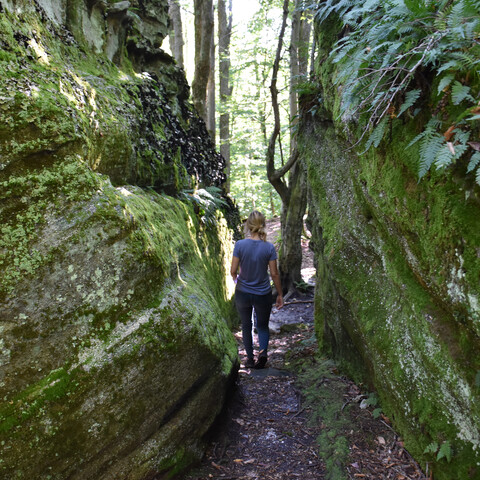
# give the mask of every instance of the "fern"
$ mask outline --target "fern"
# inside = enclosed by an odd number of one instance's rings
[[[380,123],[375,127],[367,141],[365,147],[365,151],[369,149],[372,145],[376,148],[377,148],[381,141],[384,135],[385,130],[388,123],[388,118],[384,117],[386,118],[382,119]]]
[[[462,85],[459,81],[455,81],[452,87],[452,101],[454,105],[459,105],[462,101],[466,99],[474,101],[474,99],[470,93],[470,87],[466,85]]]
[[[446,167],[452,163],[454,159],[455,155],[447,144],[443,143],[438,150],[435,157],[435,165],[437,169],[441,169]],[[427,169],[428,171],[429,165]]]
[[[480,166],[478,169],[477,167],[476,176],[476,182],[479,186],[480,184]]]
[[[438,93],[442,92],[443,90],[451,84],[454,79],[454,75],[453,74],[449,74],[444,76],[443,76],[440,81],[437,88]]]
[[[399,116],[403,113],[415,103],[419,97],[421,93],[421,90],[417,89],[407,92],[407,93],[405,97],[405,101],[402,105],[397,116]]]
[[[438,462],[439,461],[443,458],[445,458],[449,464],[452,458],[452,449],[449,441],[446,441],[441,445],[436,458]]]
[[[425,448],[424,453],[431,453],[435,454],[438,450],[439,446],[437,442],[432,442]]]
[[[475,152],[470,159],[467,169],[467,173],[469,173],[473,171],[480,163],[480,152]]]
[[[424,126],[424,130],[410,144],[419,143],[418,175],[421,179],[432,166],[443,169],[469,153],[470,148],[466,140],[469,132],[478,128],[475,122],[480,116],[475,108],[480,92],[480,44],[478,40],[480,31],[480,0],[440,0],[432,1],[402,0],[323,0],[316,7],[316,18],[320,23],[334,14],[349,30],[334,47],[330,57],[337,67],[336,83],[341,89],[340,117],[345,121],[356,120],[363,128],[362,140],[366,138],[365,147],[378,146],[385,135],[393,106],[398,109],[397,116],[401,116],[424,95],[431,95],[427,87],[418,88],[418,78],[431,71],[436,77],[436,95],[431,96],[432,108],[443,120],[434,119]],[[446,143],[442,134],[446,126],[458,125],[453,142]],[[480,171],[480,163],[470,170]],[[441,92],[449,92],[448,97]]]
[[[455,159],[460,159],[469,148],[467,144],[470,138],[471,132],[469,131],[455,130]]]
[[[420,179],[427,173],[430,168],[432,164],[434,164],[437,158],[443,156],[443,154],[440,150],[444,144],[444,137],[436,133],[431,135],[426,135],[422,141],[420,147],[420,155],[418,167],[418,175]]]
[[[211,186],[203,189],[189,190],[185,190],[181,192],[183,199],[193,204],[196,212],[200,217],[200,219],[203,223],[212,225],[216,223],[216,211],[229,206],[222,197],[221,199],[222,191],[219,187]]]

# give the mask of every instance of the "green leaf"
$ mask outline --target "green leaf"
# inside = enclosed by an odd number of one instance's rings
[[[446,87],[450,85],[454,78],[454,75],[450,74],[443,76],[439,83],[437,90],[438,93],[441,93]]]
[[[470,94],[470,87],[466,85],[462,85],[459,81],[455,81],[452,87],[452,101],[454,105],[459,105],[462,101],[466,99],[473,101],[475,100]]]
[[[407,92],[407,93],[405,97],[405,101],[402,105],[397,116],[399,116],[398,117],[414,104],[419,97],[421,93],[421,90],[417,89]]]
[[[367,399],[365,401],[366,404],[372,406],[376,406],[378,402],[378,399],[375,393],[371,393]]]
[[[480,120],[480,114],[476,114],[478,115],[474,115],[473,117],[467,118],[468,121],[479,120]]]
[[[452,449],[449,441],[446,441],[441,445],[436,458],[438,462],[441,458],[446,458],[446,459],[449,464],[452,458]]]
[[[458,70],[460,69],[460,65],[458,61],[454,60],[452,60],[443,65],[437,70],[437,74],[439,74],[446,70],[451,69]]]
[[[433,442],[427,446],[424,451],[424,453],[436,453],[438,449],[439,446],[437,442]]]
[[[372,415],[374,419],[375,417],[375,419],[379,418],[382,412],[382,408],[377,408],[373,410]]]
[[[479,186],[480,184],[480,166],[478,169],[477,167],[476,176],[476,182]]]
[[[455,156],[454,155],[450,150],[446,143],[438,150],[435,160],[435,166],[439,169],[445,168],[446,166],[450,165],[453,161]]]
[[[444,144],[444,137],[438,134],[434,134],[432,135],[427,135],[423,140],[420,147],[420,155],[418,173],[420,179],[427,173],[431,166],[435,161],[440,150]]]
[[[388,122],[388,118],[384,117],[379,124],[375,127],[367,141],[365,147],[366,152],[372,145],[377,148],[381,141],[384,135],[385,130]]]

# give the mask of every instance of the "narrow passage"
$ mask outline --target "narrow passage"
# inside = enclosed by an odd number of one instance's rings
[[[277,311],[273,310],[270,321],[271,335],[267,368],[263,370],[240,369],[235,392],[219,421],[201,465],[184,476],[181,480],[284,480],[297,478],[323,480],[427,480],[426,476],[404,448],[402,440],[392,428],[388,419],[383,414],[377,415],[379,409],[363,386],[358,386],[339,372],[333,362],[319,356],[314,330],[313,295],[311,291],[288,299],[284,309]],[[302,276],[310,282],[314,277],[313,254],[308,248],[308,241],[302,238]],[[278,220],[267,222],[268,240],[275,242],[279,235],[280,224]],[[241,331],[236,333],[241,361],[245,360],[245,352],[242,347]]]
[[[259,370],[241,368],[235,393],[214,435],[201,465],[185,476],[182,480],[285,480],[294,478],[326,480],[368,479],[423,480],[427,478],[405,449],[402,440],[391,427],[388,418],[382,415],[373,418],[378,405],[369,405],[369,396],[350,380],[341,375],[332,362],[318,355],[313,325],[313,300],[312,293],[292,299],[280,312],[273,312],[271,322],[272,332],[267,369]],[[246,358],[241,346],[241,335],[239,331],[236,336],[239,343],[240,359]]]

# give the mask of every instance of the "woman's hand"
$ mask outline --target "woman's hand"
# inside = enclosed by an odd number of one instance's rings
[[[237,281],[237,274],[239,266],[239,258],[234,256],[233,255],[232,259],[230,271],[232,278],[235,284]]]
[[[276,303],[276,307],[277,309],[281,309],[283,307],[284,303],[283,296],[281,295],[277,295]]]

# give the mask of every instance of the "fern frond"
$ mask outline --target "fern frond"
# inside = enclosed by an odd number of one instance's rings
[[[461,63],[456,60],[451,60],[443,65],[439,68],[437,70],[437,74],[443,73],[442,72],[450,69],[455,70],[460,70],[461,68]]]
[[[442,77],[437,88],[437,92],[440,93],[447,87],[450,85],[454,78],[454,75],[450,74],[449,74]]]
[[[467,85],[462,85],[459,81],[455,81],[452,87],[452,101],[454,105],[459,105],[463,100],[467,99],[473,101],[475,101],[470,92],[470,87]]]
[[[389,119],[385,116],[380,122],[373,130],[366,143],[364,151],[367,151],[372,145],[377,148],[381,141],[384,135],[387,124]]]
[[[467,169],[467,173],[469,173],[475,169],[480,163],[480,152],[475,152],[470,159]]]
[[[434,134],[432,135],[428,135],[423,138],[420,148],[420,155],[418,169],[418,175],[421,179],[428,171],[433,163],[434,163],[441,148],[444,143],[444,137],[438,134]]]
[[[448,440],[443,443],[442,444],[438,452],[436,459],[438,461],[443,458],[445,458],[449,464],[452,458],[453,452],[449,441]]]
[[[461,158],[465,152],[469,149],[468,142],[472,133],[469,131],[457,130],[456,128],[455,133],[455,142],[456,140],[455,149],[455,154],[454,158],[457,159]]]
[[[402,115],[405,111],[413,105],[419,97],[421,93],[421,90],[417,89],[410,91],[406,93],[405,97],[405,101],[402,105],[397,116],[398,116]]]
[[[478,169],[477,167],[476,176],[476,182],[479,186],[480,184],[480,166]]]
[[[480,61],[479,59],[465,52],[451,52],[451,56],[459,62],[463,69],[468,70],[475,68]]]
[[[443,143],[437,152],[435,159],[435,165],[437,169],[441,169],[446,167],[452,163],[454,159],[454,155],[447,144]]]
[[[420,140],[421,140],[427,136],[431,136],[440,126],[441,122],[438,118],[434,117],[429,120],[429,121],[425,127],[425,129],[418,135],[408,144],[406,148],[409,148]]]

